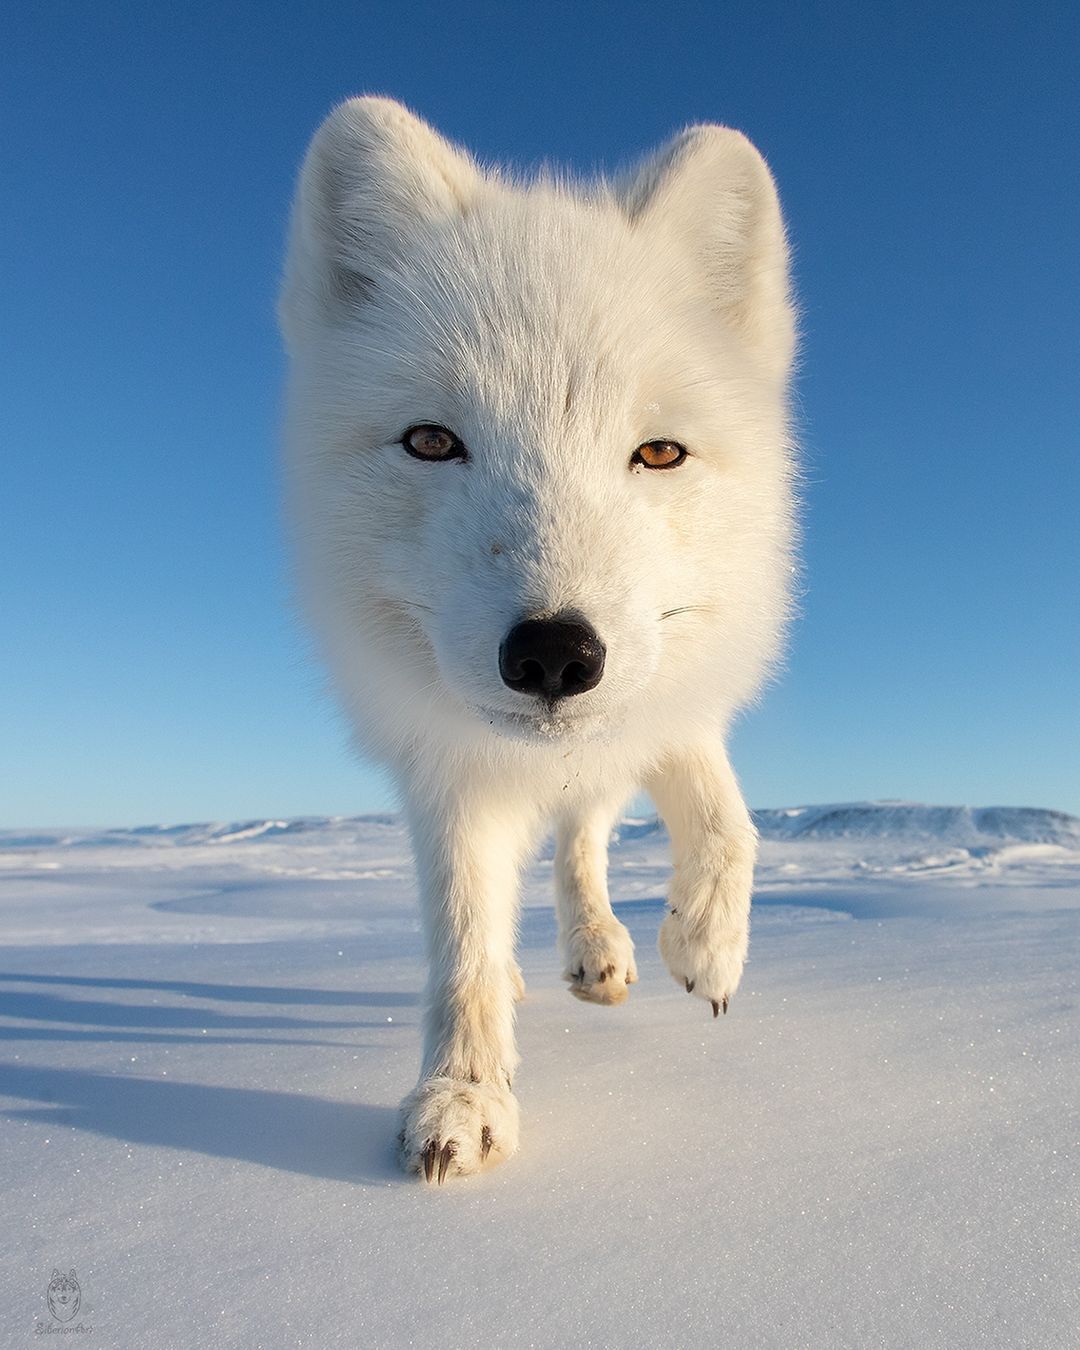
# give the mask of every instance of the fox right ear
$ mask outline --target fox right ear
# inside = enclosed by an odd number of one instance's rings
[[[356,97],[336,106],[316,132],[304,161],[293,207],[285,282],[278,310],[285,333],[312,301],[324,310],[365,298],[380,270],[392,262],[409,230],[418,222],[448,218],[466,208],[482,180],[475,162],[396,101],[377,97]]]

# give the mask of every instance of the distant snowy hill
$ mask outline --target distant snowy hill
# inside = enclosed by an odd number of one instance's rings
[[[117,828],[25,831],[0,831],[0,849],[28,849],[82,847],[139,847],[230,845],[251,842],[263,843],[303,836],[341,836],[357,829],[396,825],[398,820],[394,816],[369,815],[354,817],[300,817],[292,819],[257,819],[229,822],[204,822],[170,825],[159,824]]]
[[[930,842],[963,848],[1021,843],[1051,844],[1080,849],[1080,818],[1059,811],[1029,807],[938,806],[892,801],[880,801],[755,810],[754,819],[764,841],[893,840],[900,842]],[[0,831],[0,849],[196,846],[301,841],[299,837],[344,842],[357,833],[400,828],[399,819],[392,815],[369,815],[353,817],[309,817],[95,829],[23,831]],[[622,840],[664,834],[662,824],[654,819],[627,820],[618,829]]]
[[[755,811],[754,817],[762,837],[773,840],[794,839],[866,839],[889,838],[933,841],[963,847],[982,844],[1021,843],[1045,843],[1080,848],[1080,818],[1058,811],[1027,807],[997,807],[937,806],[887,801],[763,810]]]

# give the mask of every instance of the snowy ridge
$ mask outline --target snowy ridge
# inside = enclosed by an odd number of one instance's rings
[[[804,839],[893,839],[930,840],[959,847],[1013,843],[1053,844],[1080,849],[1080,818],[1058,811],[1028,807],[1000,807],[936,806],[901,802],[883,801],[761,810],[753,812],[761,837],[772,840]]]
[[[938,806],[892,801],[882,801],[762,809],[752,813],[762,839],[770,841],[881,840],[924,842],[959,848],[1016,844],[1049,844],[1080,850],[1080,818],[1059,811],[1029,807],[998,807]],[[387,814],[349,817],[309,817],[145,826],[109,829],[18,831],[0,831],[0,850],[133,846],[174,847],[263,843],[296,836],[343,841],[358,831],[400,826],[399,818]],[[665,835],[662,824],[654,818],[626,818],[617,827],[621,841]]]
[[[330,837],[348,834],[358,829],[397,825],[397,818],[391,815],[366,815],[354,817],[300,817],[289,820],[275,819],[257,819],[229,822],[204,822],[170,825],[160,824],[118,828],[26,831],[0,831],[0,850],[70,848],[129,847],[174,847],[235,844],[246,842],[268,842],[284,837],[325,835]]]

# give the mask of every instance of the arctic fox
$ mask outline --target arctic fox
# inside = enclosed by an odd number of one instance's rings
[[[658,946],[671,975],[715,1017],[736,992],[746,954],[756,835],[723,747],[731,716],[754,695],[780,645],[792,574],[792,459],[787,390],[795,337],[785,235],[773,181],[761,156],[740,133],[711,124],[687,128],[627,176],[580,185],[545,176],[528,183],[483,167],[396,102],[363,96],[337,106],[313,138],[296,192],[279,314],[290,358],[285,476],[301,595],[362,749],[394,774],[413,840],[430,972],[420,1082],[401,1107],[402,1165],[439,1183],[506,1159],[519,1144],[513,1007],[524,991],[514,952],[520,872],[545,829],[555,826],[559,947],[572,994],[599,1004],[620,1004],[637,977],[632,940],[608,902],[607,838],[623,804],[641,786],[651,794],[670,831],[676,868]]]

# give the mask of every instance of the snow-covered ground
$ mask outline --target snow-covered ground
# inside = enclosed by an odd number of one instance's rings
[[[577,1003],[558,977],[547,853],[530,872],[520,942],[529,995],[520,1008],[522,1149],[512,1161],[479,1178],[430,1189],[396,1171],[395,1105],[415,1081],[422,968],[407,839],[393,817],[0,836],[0,1213],[0,1343],[22,1347],[66,1325],[75,1343],[114,1347],[736,1347],[1080,1347],[1078,1133],[1080,1129],[1080,820],[1047,811],[981,811],[882,804],[764,812],[750,965],[730,1014],[716,1022],[663,971],[654,948],[668,868],[666,838],[651,820],[624,821],[612,852],[613,897],[638,946],[641,980],[622,1008]],[[54,1269],[76,1271],[82,1306],[67,1324],[50,1315],[45,1292]]]

